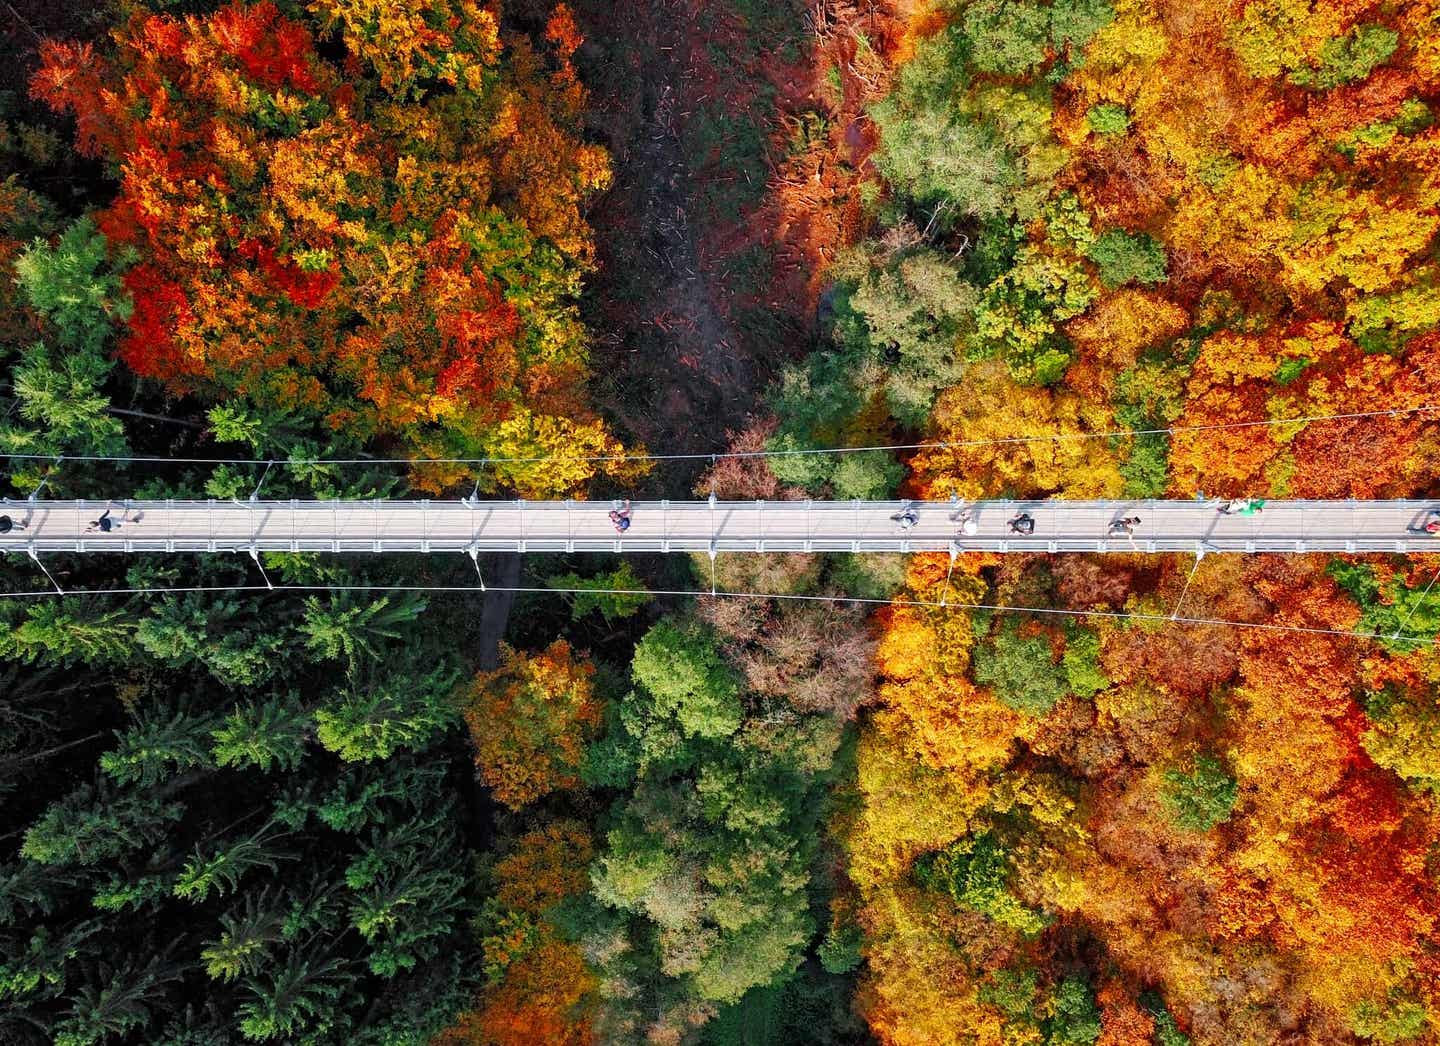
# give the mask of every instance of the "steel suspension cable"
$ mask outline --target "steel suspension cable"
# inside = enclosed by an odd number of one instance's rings
[[[1428,583],[1419,598],[1399,624],[1390,639],[1395,642],[1401,639],[1401,634],[1419,609],[1428,598],[1437,581],[1440,581],[1440,567],[1437,570]]]
[[[112,463],[199,465],[368,465],[467,465],[634,462],[639,461],[715,461],[719,459],[744,459],[950,449],[1103,439],[1256,428],[1385,417],[1395,417],[1440,411],[1440,405],[1424,405],[1415,407],[1288,418],[1142,429],[1120,429],[1091,432],[1057,433],[982,439],[841,447],[665,454],[647,453],[587,455],[500,456],[461,458],[220,458],[100,455],[62,455],[0,452],[0,459]]]
[[[1224,627],[1294,634],[1327,635],[1353,639],[1365,639],[1426,645],[1435,640],[1421,637],[1398,637],[1382,633],[1204,617],[1125,612],[910,599],[719,590],[713,593],[687,589],[644,589],[513,586],[413,585],[302,585],[280,584],[269,587],[262,585],[234,585],[163,587],[130,587],[59,591],[48,589],[0,593],[0,598],[50,598],[126,595],[161,595],[205,592],[308,593],[335,592],[379,593],[475,593],[501,592],[517,594],[664,596],[695,598],[735,598],[890,606],[1011,613]]]

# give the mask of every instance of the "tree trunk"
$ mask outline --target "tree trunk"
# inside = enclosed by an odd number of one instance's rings
[[[497,591],[492,589],[486,593],[482,609],[478,657],[481,670],[492,670],[499,665],[499,645],[504,636],[515,595],[514,591]],[[519,585],[521,570],[521,555],[508,553],[495,556],[487,583],[492,583],[501,588],[512,589]]]
[[[181,419],[140,411],[115,407],[107,407],[108,413],[165,423],[181,426],[200,431],[204,426],[198,423]]]
[[[20,757],[11,757],[0,763],[6,769],[37,760],[45,759],[71,748],[93,741],[107,735],[111,731],[101,731],[45,750]]]

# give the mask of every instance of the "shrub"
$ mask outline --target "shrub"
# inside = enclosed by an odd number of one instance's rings
[[[1185,830],[1201,832],[1208,831],[1229,818],[1235,806],[1238,794],[1237,783],[1218,760],[1207,756],[1196,757],[1193,772],[1187,774],[1174,768],[1166,772],[1161,797],[1176,825]]]
[[[975,680],[993,689],[998,700],[1016,710],[1035,716],[1048,714],[1066,693],[1066,683],[1063,674],[1054,663],[1050,638],[1044,634],[1021,638],[1015,625],[1007,625],[998,630],[991,640],[976,647],[973,658]]]
[[[1100,236],[1087,250],[1088,258],[1097,265],[1102,282],[1108,287],[1115,288],[1130,283],[1153,285],[1166,281],[1166,260],[1163,245],[1147,234],[1131,234],[1119,229],[1111,229]]]
[[[1114,103],[1103,103],[1090,108],[1087,113],[1087,121],[1092,131],[1100,135],[1115,136],[1126,134],[1131,124],[1130,113],[1125,106]]]

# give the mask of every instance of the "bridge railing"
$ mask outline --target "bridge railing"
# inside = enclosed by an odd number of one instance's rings
[[[302,501],[175,500],[111,502],[111,520],[119,525],[108,534],[86,530],[108,505],[97,501],[10,502],[0,507],[18,526],[0,537],[0,548],[16,551],[242,552],[279,549],[320,552],[447,551],[766,552],[899,552],[977,549],[1020,552],[1189,551],[1294,552],[1312,550],[1363,552],[1440,551],[1440,542],[1412,530],[1426,518],[1431,503],[1408,501],[1275,501],[1253,516],[1222,515],[1211,501],[1029,501],[972,503],[883,501],[637,502],[631,506],[630,529],[617,534],[609,518],[610,502]],[[1008,521],[1022,511],[1036,518],[1032,535],[1011,533]],[[1127,515],[1140,518],[1130,534],[1111,534],[1110,521]],[[969,512],[978,533],[963,534],[953,515],[958,508]],[[914,527],[902,528],[892,517],[909,507],[918,514]]]

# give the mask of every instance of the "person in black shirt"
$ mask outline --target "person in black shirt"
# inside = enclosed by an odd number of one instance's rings
[[[916,526],[919,520],[918,513],[915,509],[908,507],[901,512],[891,516],[891,520],[895,522],[901,531],[908,531]]]

